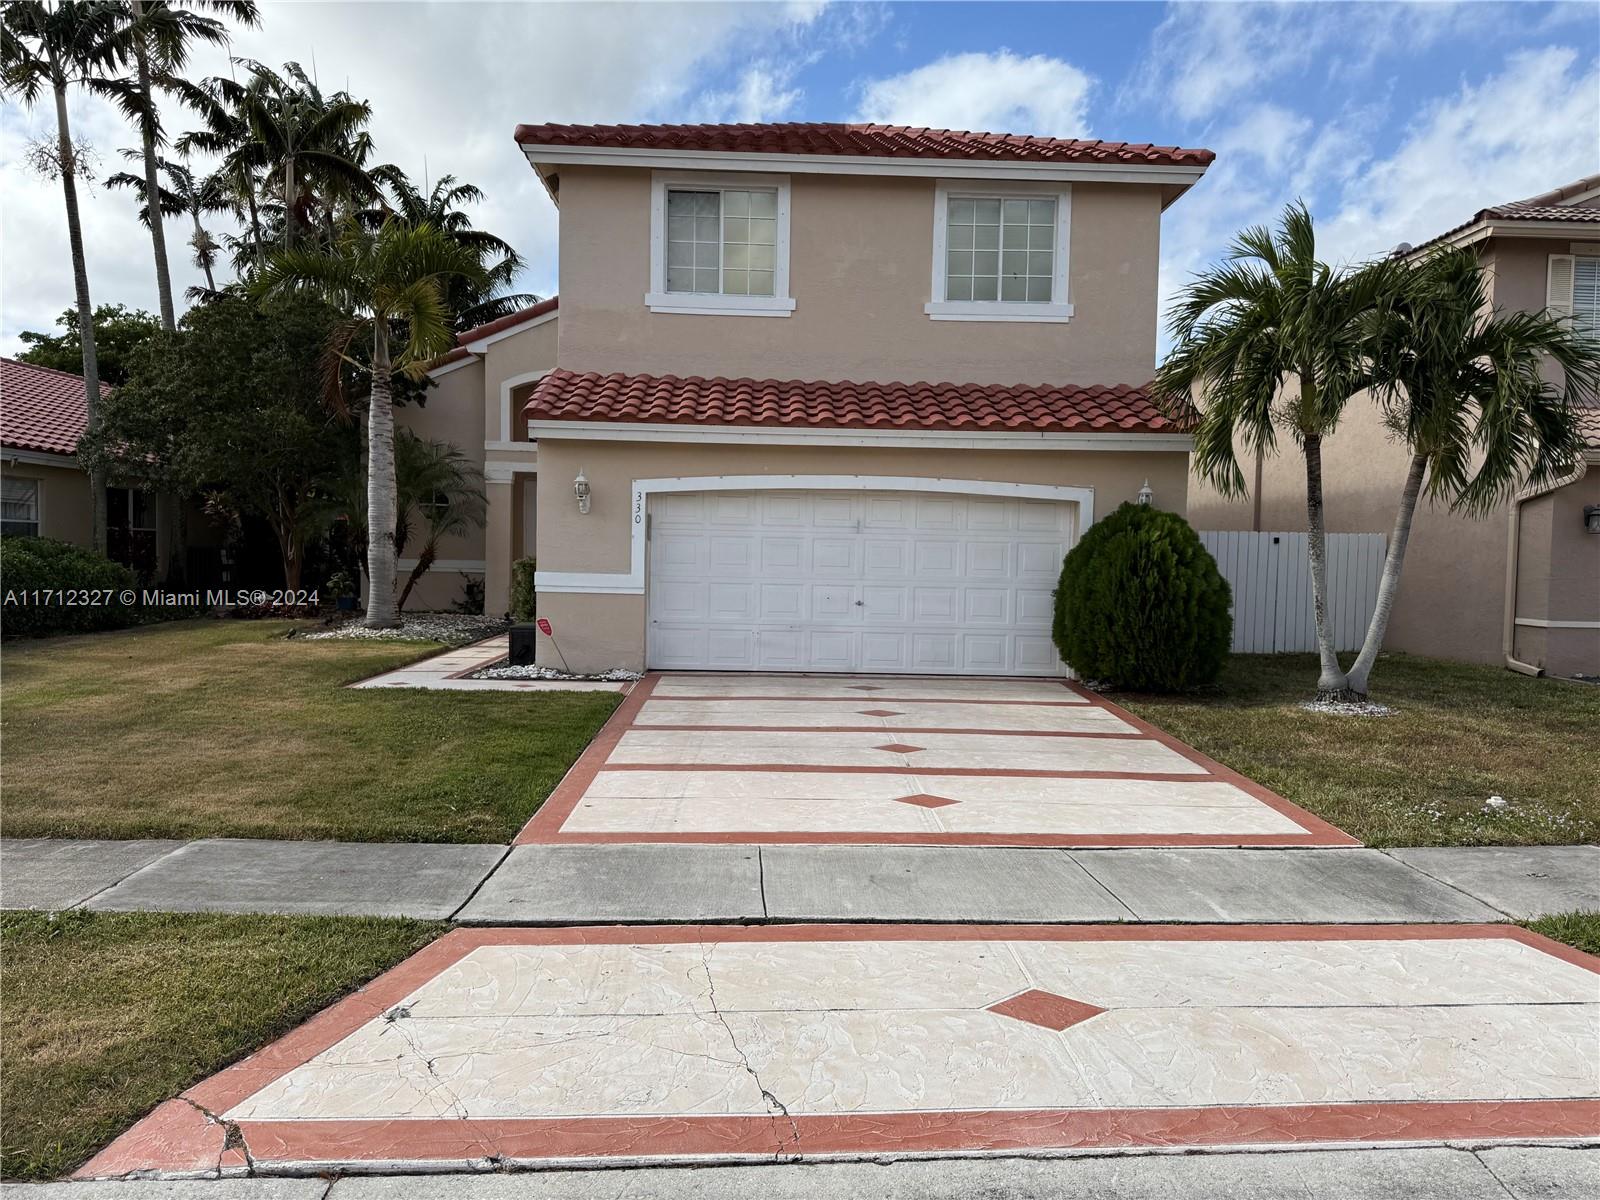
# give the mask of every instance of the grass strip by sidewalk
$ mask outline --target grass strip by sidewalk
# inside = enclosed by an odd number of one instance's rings
[[[1382,657],[1374,674],[1374,700],[1397,710],[1388,717],[1353,717],[1306,711],[1299,706],[1314,693],[1318,665],[1311,655],[1232,656],[1217,689],[1188,696],[1162,697],[1111,693],[1111,698],[1204,752],[1373,846],[1575,844],[1600,840],[1600,738],[1600,687],[1559,680],[1529,678],[1503,669],[1394,655]],[[1491,795],[1505,799],[1503,808],[1487,805]]]
[[[437,692],[411,689],[349,690],[343,684],[417,660],[439,648],[425,643],[286,639],[289,622],[195,621],[8,645],[5,650],[5,833],[11,837],[187,838],[220,836],[378,841],[507,842],[542,802],[620,700],[614,693]]]
[[[193,914],[0,913],[0,1030],[5,1048],[0,1070],[6,1115],[0,1141],[0,1177],[46,1180],[71,1170],[156,1105],[283,1033],[435,939],[447,927],[439,923],[368,918],[286,917]]]
[[[1532,931],[1600,958],[1600,911],[1579,910],[1565,913],[1548,915],[1521,924]]]

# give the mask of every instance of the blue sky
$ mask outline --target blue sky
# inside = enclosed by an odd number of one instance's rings
[[[419,176],[452,172],[489,192],[478,221],[513,241],[530,261],[524,287],[546,294],[556,286],[555,213],[510,141],[518,121],[871,120],[1205,146],[1220,155],[1209,175],[1168,212],[1163,231],[1163,297],[1221,252],[1238,227],[1271,218],[1297,195],[1312,205],[1329,258],[1359,258],[1442,231],[1489,204],[1523,197],[1600,170],[1600,5],[1586,4],[1097,4],[831,4],[809,1],[749,4],[269,3],[261,29],[239,33],[233,52],[275,63],[295,58],[374,103],[378,154]],[[28,140],[51,130],[49,108],[29,112],[6,104],[1,125],[0,349],[13,350],[18,329],[43,327],[72,300],[58,185],[25,176],[17,161]],[[128,195],[97,188],[84,198],[94,300],[156,308],[149,256]],[[131,137],[106,105],[79,96],[73,115],[109,175]],[[179,222],[168,233],[180,286],[194,281]],[[224,55],[198,59],[198,72],[226,70]]]

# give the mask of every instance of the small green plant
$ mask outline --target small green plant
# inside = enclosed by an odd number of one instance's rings
[[[135,574],[129,569],[80,546],[50,538],[11,536],[0,539],[0,566],[5,602],[0,628],[6,638],[85,632],[126,627],[148,619],[140,605]]]
[[[1154,508],[1127,503],[1088,529],[1065,558],[1057,591],[1053,634],[1061,658],[1082,677],[1133,690],[1157,692],[1181,691],[1216,681],[1227,655],[1231,639],[1230,588],[1194,531],[1182,517]]]
[[[511,597],[511,615],[516,622],[529,622],[535,619],[537,612],[536,596],[534,582],[537,561],[533,556],[515,560],[512,566]]]
[[[326,582],[326,588],[336,599],[346,597],[359,595],[359,587],[355,578],[349,571],[341,569],[334,572],[329,576]]]

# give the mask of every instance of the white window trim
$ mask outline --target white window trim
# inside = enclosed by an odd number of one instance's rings
[[[499,389],[500,429],[499,443],[516,444],[512,438],[513,416],[513,392],[516,387],[540,380],[550,373],[553,368],[545,368],[510,376],[500,381]],[[486,441],[486,449],[502,448]]]
[[[6,476],[23,482],[28,482],[34,484],[34,504],[35,516],[33,536],[42,536],[45,524],[45,514],[44,510],[45,494],[42,477],[12,474],[8,472]]]
[[[934,230],[930,300],[924,307],[925,313],[934,321],[962,321],[1067,323],[1074,314],[1069,292],[1070,262],[1071,184],[1013,182],[990,184],[972,181],[941,179],[935,187]],[[948,210],[951,197],[969,196],[985,198],[1038,198],[1046,195],[1056,200],[1056,238],[1051,302],[955,301],[940,299],[946,295],[946,272],[948,241]]]
[[[644,595],[645,589],[648,498],[653,494],[716,491],[791,490],[900,491],[1021,498],[1075,503],[1078,507],[1074,539],[1094,523],[1094,488],[1086,487],[1014,483],[1003,481],[887,476],[805,475],[750,475],[640,479],[633,481],[631,520],[631,570],[627,572],[569,572],[535,571],[535,590],[571,593]]]
[[[788,317],[796,306],[789,293],[790,223],[790,181],[788,175],[692,173],[657,171],[652,173],[650,258],[650,287],[644,299],[651,312],[727,316]],[[666,193],[673,188],[704,190],[775,188],[778,194],[774,253],[774,296],[718,295],[668,292],[665,285],[666,241]]]

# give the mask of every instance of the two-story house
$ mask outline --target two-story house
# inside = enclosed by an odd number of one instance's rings
[[[489,612],[503,610],[511,558],[537,551],[539,613],[554,624],[540,661],[569,667],[1029,674],[1062,672],[1049,632],[1061,558],[1095,517],[1140,497],[1185,512],[1189,438],[1152,404],[1161,212],[1202,176],[1214,156],[1206,150],[880,126],[780,124],[719,126],[519,126],[515,138],[560,212],[560,301],[463,336],[426,408],[438,437],[457,411],[482,416],[491,513],[482,556]],[[553,360],[506,349],[548,327],[554,326]]]
[[[1425,503],[1416,514],[1401,585],[1386,637],[1385,647],[1414,654],[1507,665],[1528,673],[1600,676],[1600,471],[1600,409],[1592,396],[1578,414],[1589,450],[1570,475],[1547,487],[1526,489],[1478,519]],[[1580,327],[1600,336],[1600,174],[1543,194],[1481,210],[1464,223],[1407,252],[1414,258],[1443,243],[1476,251],[1488,280],[1491,306],[1503,312],[1550,312],[1569,316]],[[1330,532],[1387,533],[1391,530],[1409,455],[1387,428],[1377,407],[1357,399],[1323,447],[1327,523]],[[1226,499],[1196,480],[1189,515],[1199,529],[1300,530],[1305,519],[1305,476],[1297,455],[1281,453],[1256,464],[1250,498]]]

